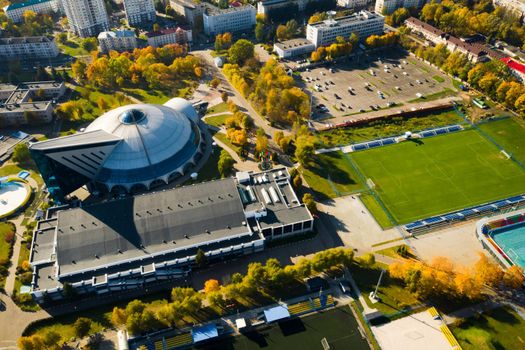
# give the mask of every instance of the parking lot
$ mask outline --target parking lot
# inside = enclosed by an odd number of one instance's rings
[[[399,107],[449,96],[455,91],[451,78],[438,70],[400,51],[395,51],[388,54],[383,53],[371,55],[363,55],[358,58],[338,62],[329,66],[316,68],[301,72],[300,77],[304,87],[312,93],[313,119],[321,119],[331,116],[338,117],[364,113],[380,109]]]

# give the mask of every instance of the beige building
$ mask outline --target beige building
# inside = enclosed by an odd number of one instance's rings
[[[170,5],[174,11],[184,17],[193,28],[202,26],[203,20],[203,15],[205,11],[206,7],[203,3],[196,3],[190,0],[170,0]]]
[[[37,36],[35,37],[20,37],[0,38],[0,60],[27,59],[40,59],[53,58],[59,55],[59,50],[54,40],[45,36]]]
[[[172,44],[191,44],[193,40],[192,39],[192,30],[185,30],[179,27],[177,28],[167,29],[163,29],[159,31],[150,32],[146,34],[147,37],[148,45],[154,47],[161,47],[165,45]]]
[[[108,53],[110,51],[124,52],[125,51],[131,51],[137,47],[137,38],[134,31],[128,30],[123,30],[119,31],[113,31],[101,32],[98,36],[99,48],[100,52],[104,53]]]

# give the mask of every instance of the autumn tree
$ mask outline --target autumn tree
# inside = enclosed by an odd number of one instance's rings
[[[479,259],[474,266],[475,275],[478,280],[482,283],[491,286],[496,286],[502,281],[504,273],[501,268],[498,264],[491,260],[483,253],[479,253]]]
[[[196,254],[195,257],[195,262],[199,267],[203,267],[206,266],[207,262],[207,258],[204,251],[202,249],[198,249]]]
[[[305,193],[302,199],[303,202],[311,213],[315,213],[314,214],[318,212],[317,205],[314,198],[312,194],[308,193]]]
[[[517,265],[512,265],[511,267],[507,268],[503,276],[503,282],[506,287],[513,289],[518,289],[522,288],[525,282],[524,269]]]
[[[125,310],[118,307],[114,307],[112,311],[111,317],[111,321],[113,325],[118,326],[122,325],[126,323],[127,316]]]
[[[210,279],[206,281],[204,285],[204,293],[207,294],[213,292],[215,292],[220,290],[220,285],[218,280],[214,279]]]
[[[268,138],[264,130],[265,129],[259,128],[257,131],[256,139],[255,152],[258,153],[265,151],[268,147]]]

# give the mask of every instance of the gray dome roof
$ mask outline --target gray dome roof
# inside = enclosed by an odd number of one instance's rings
[[[189,139],[192,132],[191,123],[187,116],[166,106],[142,104],[134,104],[119,107],[105,113],[88,126],[85,131],[103,130],[122,139],[104,163],[104,168],[115,169],[136,169],[159,163],[175,154],[182,149]]]
[[[163,105],[169,107],[177,111],[179,111],[183,113],[195,123],[199,123],[199,117],[197,113],[197,112],[193,106],[189,101],[182,98],[177,97],[169,100]]]

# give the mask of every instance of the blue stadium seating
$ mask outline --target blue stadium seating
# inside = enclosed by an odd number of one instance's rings
[[[481,215],[484,213],[495,211],[519,203],[525,203],[525,195],[521,195],[519,196],[515,196],[504,200],[500,200],[492,203],[485,204],[475,207],[467,208],[459,211],[437,216],[415,221],[405,225],[405,229],[409,232],[423,228],[431,228],[443,222],[453,222],[462,220]]]

